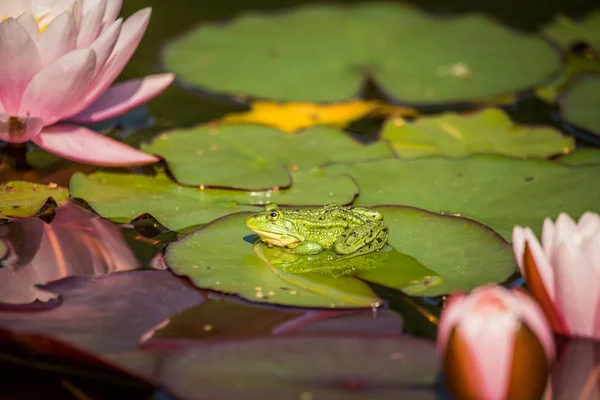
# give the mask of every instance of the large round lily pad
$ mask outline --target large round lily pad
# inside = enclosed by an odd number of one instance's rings
[[[176,274],[187,276],[198,287],[236,294],[251,301],[310,307],[367,307],[381,300],[367,286],[366,281],[404,291],[413,295],[436,295],[459,290],[469,290],[483,283],[504,281],[514,270],[515,266],[511,249],[505,241],[488,228],[464,218],[440,215],[409,207],[383,206],[376,209],[384,214],[390,230],[389,246],[378,252],[341,261],[330,262],[314,257],[291,255],[275,247],[270,249],[262,244],[254,244],[256,237],[243,223],[248,213],[233,214],[212,222],[167,246],[164,260]],[[299,257],[306,261],[301,263],[296,261]]]
[[[363,145],[354,140],[340,130],[326,127],[315,127],[297,135],[288,135],[274,128],[254,125],[227,125],[215,126],[205,125],[191,129],[171,132],[157,136],[151,144],[142,146],[144,151],[161,156],[166,160],[170,170],[180,184],[191,186],[205,186],[230,187],[249,190],[290,187],[292,179],[286,167],[295,170],[302,170],[328,163],[341,162],[362,161],[391,155],[391,150],[384,144]]]
[[[410,103],[425,104],[470,101],[518,91],[541,82],[560,66],[560,55],[541,38],[516,33],[480,15],[441,19],[433,18],[408,6],[385,3],[363,3],[355,6],[309,6],[275,14],[245,14],[227,24],[202,25],[168,46],[164,54],[164,65],[186,83],[215,92],[288,101],[337,102],[357,97],[367,77],[373,78],[387,95]]]
[[[442,213],[459,215],[473,219],[489,226],[510,241],[514,225],[529,226],[539,233],[545,217],[556,218],[562,211],[577,219],[585,211],[600,211],[600,187],[598,183],[600,165],[572,168],[552,161],[540,160],[521,160],[495,155],[476,155],[465,159],[429,158],[414,160],[387,159],[350,165],[334,165],[326,168],[332,176],[348,174],[356,179],[361,187],[360,205],[370,205],[392,203],[407,205]]]
[[[50,208],[55,208],[66,203],[69,198],[69,194],[66,188],[60,187],[55,184],[44,185],[35,183],[20,181],[15,181],[0,184],[0,218],[30,217],[35,215],[42,211],[47,206]]]
[[[165,227],[175,231],[206,223],[225,214],[246,210],[256,210],[253,206],[274,202],[282,204],[303,206],[325,204],[333,202],[347,204],[353,201],[359,190],[350,177],[328,177],[320,168],[307,171],[299,171],[292,174],[294,185],[288,189],[249,192],[237,190],[189,188],[177,185],[165,175],[149,176],[100,172],[88,175],[78,173],[73,176],[70,183],[72,197],[84,199],[99,215],[117,222],[128,222],[143,214],[150,214]]]
[[[412,123],[406,122],[402,119],[391,118],[384,127],[382,133],[382,138],[388,140],[398,155],[402,158],[415,158],[433,155],[439,155],[451,157],[464,157],[474,153],[491,153],[504,154],[517,157],[545,157],[556,154],[566,152],[574,148],[574,140],[569,137],[565,137],[558,131],[549,127],[530,127],[514,124],[508,116],[501,110],[492,108],[473,114],[465,114],[447,113],[434,116],[425,116]]]
[[[559,100],[563,117],[568,123],[600,136],[600,74],[589,74],[581,77],[575,81],[568,87]]]
[[[571,19],[563,15],[559,15],[552,23],[547,25],[544,29],[544,33],[553,40],[559,43],[563,48],[567,49],[573,45],[583,42],[591,46],[596,51],[600,53],[600,11],[596,11],[589,14],[579,21]]]

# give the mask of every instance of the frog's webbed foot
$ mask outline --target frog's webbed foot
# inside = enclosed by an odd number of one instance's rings
[[[321,253],[324,249],[324,247],[320,244],[316,242],[304,242],[299,245],[293,249],[293,253],[300,255],[311,255]]]
[[[338,239],[334,245],[335,252],[339,254],[347,254],[358,253],[352,255],[361,255],[379,250],[385,246],[389,234],[387,225],[381,221],[372,221],[356,227],[346,230]]]

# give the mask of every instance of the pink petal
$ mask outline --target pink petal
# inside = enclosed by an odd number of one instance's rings
[[[18,117],[10,116],[7,114],[0,114],[0,140],[11,143],[21,143],[29,141],[41,131],[43,127],[43,120],[39,118],[29,117]]]
[[[595,329],[594,334],[593,336],[595,340],[600,341],[600,297],[596,305],[595,322]]]
[[[600,217],[598,214],[591,212],[585,212],[580,218],[577,224],[578,229],[580,233],[587,236],[600,233]]]
[[[17,20],[21,25],[22,27],[26,29],[31,38],[35,41],[40,35],[40,30],[38,25],[33,16],[29,13],[24,13],[17,18]],[[4,16],[1,13],[0,16]]]
[[[102,26],[102,19],[104,15],[106,7],[106,0],[100,0],[94,2],[93,6],[84,9],[78,37],[77,38],[77,48],[87,47],[94,42],[101,32]]]
[[[542,248],[538,240],[535,236],[530,228],[525,228],[524,231],[525,240],[534,259],[537,270],[547,294],[551,301],[555,304],[556,300],[555,279],[553,269],[548,258]]]
[[[85,164],[105,166],[127,166],[142,165],[157,162],[158,158],[133,148],[83,127],[72,125],[54,125],[43,130],[33,141],[47,151],[68,159]]]
[[[78,100],[88,88],[93,76],[95,64],[95,53],[89,49],[81,49],[66,54],[36,74],[25,91],[19,115],[32,115],[44,119],[44,125],[48,126],[63,118],[65,110],[72,105],[72,102]]]
[[[31,13],[31,9],[30,5],[29,0],[11,0],[7,1],[0,1],[0,18],[5,16],[12,17],[16,17],[21,15],[25,13]]]
[[[550,218],[546,218],[543,224],[541,241],[542,243],[542,247],[547,257],[551,256],[555,238],[556,232],[555,234],[556,229],[553,222]]]
[[[122,25],[122,19],[118,19],[95,40],[89,47],[96,53],[96,66],[94,76],[95,77],[105,64],[113,50],[120,33]]]
[[[41,35],[37,43],[38,51],[44,65],[48,65],[67,53],[76,48],[77,33],[74,19],[69,12],[64,12],[54,19],[47,27]]]
[[[531,297],[514,289],[511,293],[518,305],[514,306],[519,308],[519,312],[522,316],[522,319],[526,324],[538,338],[546,354],[549,364],[555,359],[555,345],[553,336],[548,324],[548,322],[543,311],[537,303],[533,301]]]
[[[120,35],[114,48],[112,53],[103,68],[99,72],[92,83],[92,88],[78,108],[72,110],[72,114],[77,114],[92,104],[110,85],[117,77],[131,57],[139,44],[148,24],[151,13],[151,8],[145,8],[137,12],[127,19],[123,24]]]
[[[466,306],[466,296],[463,294],[454,294],[448,298],[448,299],[439,321],[439,325],[437,343],[437,352],[439,356],[442,356],[445,352],[449,337],[455,325],[460,322],[461,319],[464,314]]]
[[[524,228],[516,225],[513,229],[512,240],[513,252],[519,268],[521,274],[526,280],[526,277],[523,260],[524,256],[525,246],[525,237]]]
[[[102,21],[103,29],[106,29],[109,25],[113,23],[118,16],[121,9],[122,4],[122,0],[112,0],[108,1]]]
[[[35,44],[26,30],[13,17],[0,22],[0,100],[4,106],[5,111],[10,114],[16,114],[20,104],[23,92],[32,78],[42,67],[42,63]]]
[[[561,213],[556,220],[555,226],[556,234],[555,233],[554,247],[558,246],[558,245],[571,237],[576,233],[578,229],[576,224],[570,216],[565,213]]]
[[[556,252],[556,263],[555,267],[557,296],[557,301],[568,326],[571,335],[589,337],[594,335],[595,326],[596,308],[599,300],[600,290],[600,276],[580,250],[572,242],[568,241],[559,246]]]
[[[137,79],[128,81],[114,85],[106,91],[87,109],[71,118],[74,121],[84,123],[93,123],[121,115],[138,106],[145,103],[163,91],[170,85],[174,78],[174,74],[166,73],[167,74],[152,75],[141,79]]]

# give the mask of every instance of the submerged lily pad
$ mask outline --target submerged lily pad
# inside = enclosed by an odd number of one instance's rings
[[[387,159],[350,165],[333,165],[325,169],[333,175],[349,175],[355,178],[361,187],[360,204],[365,206],[392,202],[442,213],[459,215],[479,221],[495,230],[506,239],[510,240],[514,225],[529,226],[539,234],[544,218],[556,218],[562,211],[577,219],[585,211],[600,212],[600,186],[598,182],[600,165],[572,168],[553,161],[541,160],[521,160],[493,155],[475,155],[465,159],[429,158],[413,160]]]
[[[301,259],[278,248],[269,248],[262,244],[253,244],[256,238],[243,223],[247,213],[230,215],[213,222],[168,245],[165,254],[165,262],[176,274],[187,276],[197,287],[236,294],[248,300],[306,307],[369,307],[380,300],[367,285],[366,281],[404,291],[413,295],[436,295],[458,290],[469,290],[483,283],[504,281],[514,270],[515,266],[510,246],[491,230],[472,221],[458,217],[444,216],[409,207],[383,206],[376,209],[384,214],[390,230],[389,249],[345,260],[335,260],[314,256]]]
[[[498,109],[491,108],[474,114],[463,115],[454,113],[449,113],[433,116],[425,116],[412,123],[405,122],[401,119],[390,119],[383,129],[382,138],[388,140],[398,155],[402,158],[415,158],[433,155],[439,155],[451,157],[464,157],[474,153],[492,153],[503,154],[519,157],[545,157],[571,150],[575,144],[572,138],[563,136],[559,131],[549,127],[531,127],[514,124],[506,113]]]
[[[157,136],[149,145],[142,146],[143,151],[161,156],[166,160],[170,170],[180,184],[191,186],[229,187],[250,190],[262,190],[272,188],[285,188],[290,186],[292,177],[286,167],[295,170],[303,170],[328,163],[341,162],[362,161],[391,155],[391,150],[384,144],[363,145],[354,140],[340,130],[324,127],[315,127],[297,135],[287,135],[277,129],[254,125],[227,125],[215,126],[205,125],[186,130],[174,131]]]
[[[227,24],[202,25],[168,46],[164,54],[164,65],[185,82],[203,89],[235,95],[291,101],[334,102],[348,100],[357,97],[368,76],[380,85],[384,93],[396,99],[411,103],[424,104],[471,101],[518,91],[539,83],[560,67],[560,55],[541,38],[515,33],[482,16],[476,15],[442,19],[432,18],[408,6],[383,3],[364,3],[356,6],[308,6],[276,14],[245,14]]]
[[[576,44],[583,42],[591,46],[596,52],[600,52],[600,10],[588,14],[588,15],[580,21],[575,20],[563,15],[559,15],[552,23],[545,27],[544,33],[553,40],[559,43],[563,48],[567,49]]]
[[[72,197],[84,199],[99,215],[117,222],[127,222],[144,214],[150,214],[165,227],[175,231],[203,224],[229,213],[247,210],[257,210],[253,206],[262,205],[272,202],[279,204],[303,206],[336,203],[347,204],[352,202],[358,193],[358,188],[350,177],[328,177],[320,168],[307,171],[299,171],[293,174],[294,185],[288,189],[250,192],[237,190],[215,189],[201,189],[179,186],[165,175],[149,176],[100,172],[89,175],[77,174],[73,176],[70,185]]]
[[[582,76],[571,84],[562,95],[559,101],[561,108],[562,116],[568,123],[600,136],[600,74],[590,74]]]
[[[15,181],[0,184],[0,218],[20,218],[33,216],[40,213],[46,206],[52,209],[62,205],[68,201],[69,196],[68,189],[52,184],[45,185],[21,181]]]

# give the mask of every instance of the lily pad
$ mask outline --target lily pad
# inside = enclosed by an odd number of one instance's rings
[[[383,143],[364,145],[357,142],[340,130],[326,127],[316,127],[309,129],[298,135],[287,135],[275,128],[253,125],[205,125],[186,130],[175,131],[157,136],[150,144],[142,146],[143,151],[163,157],[176,180],[182,185],[212,187],[227,187],[250,190],[263,190],[271,188],[286,188],[290,186],[292,177],[286,167],[295,170],[303,170],[328,163],[339,162],[362,161],[391,155],[391,150]]]
[[[582,74],[591,73],[600,73],[600,60],[585,54],[581,54],[570,52],[566,56],[565,68],[560,75],[557,76],[542,87],[536,88],[535,92],[538,97],[549,103],[555,103],[561,92],[574,80]]]
[[[442,213],[458,215],[476,220],[492,228],[506,239],[510,241],[514,225],[529,226],[539,234],[544,218],[549,217],[555,218],[559,213],[564,212],[577,219],[584,211],[600,212],[600,186],[598,182],[600,166],[585,166],[573,168],[552,161],[542,160],[522,160],[494,155],[475,155],[465,159],[429,158],[413,160],[387,159],[350,165],[335,165],[325,168],[332,176],[349,175],[355,178],[361,187],[360,204],[365,206],[392,202]]]
[[[591,46],[595,51],[600,53],[600,10],[587,14],[587,16],[579,21],[571,19],[569,17],[562,15],[557,16],[554,21],[544,28],[544,34],[553,40],[559,43],[563,48],[567,49],[575,44],[583,42]]]
[[[338,102],[356,98],[368,77],[378,83],[385,94],[408,103],[433,104],[478,100],[518,91],[541,82],[560,67],[560,56],[549,44],[540,38],[516,33],[480,15],[441,19],[433,18],[408,6],[383,3],[364,3],[354,6],[308,6],[276,14],[245,14],[226,24],[202,25],[169,45],[164,52],[164,63],[167,69],[174,71],[182,81],[209,91],[285,101]]]
[[[576,151],[562,156],[556,160],[562,164],[572,166],[579,166],[593,164],[600,164],[600,149],[590,148],[580,149]]]
[[[576,127],[600,136],[600,74],[590,74],[582,76],[571,84],[565,91],[559,100],[561,108],[562,116],[567,122]]]
[[[565,137],[558,131],[549,127],[531,127],[514,124],[506,113],[498,109],[493,108],[472,114],[445,113],[440,115],[423,117],[413,122],[406,122],[399,118],[389,120],[382,130],[382,138],[388,140],[398,155],[402,158],[415,158],[434,155],[438,155],[450,157],[465,157],[474,153],[491,153],[504,154],[516,157],[546,157],[559,153],[563,153],[573,149],[575,144],[571,137]]]
[[[165,175],[149,176],[100,172],[89,175],[77,174],[73,176],[70,185],[71,195],[76,198],[83,198],[99,215],[117,222],[127,222],[145,214],[150,214],[165,227],[175,231],[203,224],[229,213],[247,210],[257,210],[253,206],[262,205],[272,202],[279,204],[304,206],[332,203],[348,204],[352,202],[358,193],[358,188],[352,179],[348,177],[330,178],[320,168],[307,171],[299,171],[292,174],[294,183],[290,189],[247,192],[247,191],[219,189],[201,189],[179,186]]]
[[[42,212],[45,207],[53,209],[66,203],[69,198],[68,190],[55,184],[51,184],[45,185],[21,181],[14,181],[0,184],[0,218],[20,218],[34,216]]]
[[[252,245],[255,238],[243,223],[247,213],[234,214],[212,222],[167,246],[165,260],[170,269],[179,275],[188,276],[197,287],[236,294],[248,300],[306,307],[369,307],[381,301],[367,286],[366,281],[422,296],[443,294],[457,290],[469,290],[483,283],[504,281],[515,269],[511,247],[491,230],[467,219],[440,215],[408,207],[383,206],[377,208],[384,216],[390,229],[389,246],[396,255],[386,255],[387,250],[335,262],[340,273],[332,272],[332,262],[310,259],[300,264],[305,270],[291,269],[284,263],[299,257],[261,244]]]
[[[226,343],[209,346],[197,346],[181,349],[168,356],[159,366],[157,379],[176,395],[186,399],[243,398],[287,399],[399,399],[432,400],[437,398],[434,387],[437,371],[437,361],[434,343],[405,336],[377,336],[369,338],[348,336],[314,337],[286,337]]]

